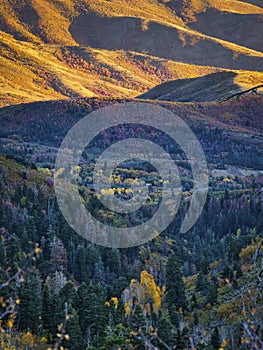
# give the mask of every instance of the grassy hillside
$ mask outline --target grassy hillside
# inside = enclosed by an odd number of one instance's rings
[[[209,8],[206,12],[198,14],[194,22],[189,23],[189,26],[195,30],[208,35],[228,41],[231,36],[231,41],[236,44],[250,48],[262,52],[263,48],[262,40],[259,39],[259,35],[262,35],[262,14],[249,14],[245,16],[239,13],[221,12],[217,9]]]
[[[209,8],[214,8],[221,11],[246,15],[251,14],[263,14],[262,5],[258,2],[252,4],[247,1],[236,1],[226,0],[222,1],[210,0],[193,0],[189,1],[183,0],[178,1],[174,0],[160,2],[156,0],[114,0],[110,1],[104,0],[83,0],[79,1],[75,0],[19,0],[1,0],[1,29],[15,35],[21,39],[22,37],[31,40],[41,41],[69,45],[74,45],[75,43],[68,31],[69,25],[81,14],[92,11],[97,13],[101,16],[106,16],[110,17],[119,16],[143,18],[147,20],[158,21],[170,25],[178,25],[185,27],[187,22],[190,18],[195,19],[196,14],[204,12]],[[231,41],[231,37],[227,40]]]
[[[160,100],[178,102],[204,102],[221,101],[226,100],[242,92],[247,78],[252,78],[243,72],[236,73],[232,71],[227,72],[221,72],[209,74],[202,77],[186,79],[180,79],[166,82],[155,87],[144,94],[140,95],[139,98]],[[258,81],[258,83],[263,81],[263,73],[258,73],[255,79],[250,80],[250,84],[256,86]],[[262,84],[258,84],[260,87],[256,92],[262,93]]]
[[[229,1],[219,2],[212,0],[203,1],[197,0],[186,1],[128,0],[97,1],[87,0],[78,1],[74,0],[0,0],[0,107],[16,103],[58,99],[72,97],[87,97],[106,96],[135,97],[160,84],[169,80],[195,78],[212,73],[233,70],[237,74],[234,80],[237,89],[247,89],[262,82],[262,43],[259,23],[262,18],[262,6],[255,1]]]
[[[218,68],[191,65],[134,52],[126,52],[122,50],[111,51],[94,49],[89,47],[68,47],[53,45],[36,44],[27,42],[22,42],[5,33],[1,33],[1,44],[0,71],[1,75],[0,96],[0,105],[6,105],[14,103],[56,99],[78,96],[86,97],[99,96],[108,96],[133,97],[149,89],[162,82],[173,79],[196,77],[218,71]],[[257,74],[251,73],[255,78]]]

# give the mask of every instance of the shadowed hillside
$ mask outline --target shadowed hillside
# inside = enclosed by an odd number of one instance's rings
[[[112,50],[130,50],[145,53],[191,64],[204,65],[235,69],[248,69],[253,66],[255,70],[262,71],[262,54],[254,52],[237,47],[233,47],[217,40],[194,33],[186,29],[172,27],[155,22],[149,22],[145,28],[143,19],[130,17],[118,17],[112,18],[100,17],[94,14],[82,15],[70,26],[70,30],[74,39],[81,45],[83,45]],[[233,59],[235,55],[235,50],[239,50],[239,54]]]
[[[105,98],[94,98],[82,99],[72,99],[66,100],[37,102],[5,107],[0,109],[0,122],[2,127],[0,137],[11,138],[16,140],[33,141],[50,144],[58,146],[70,128],[84,116],[93,111],[108,105],[140,100],[135,99]],[[224,129],[232,129],[260,135],[263,131],[262,115],[263,111],[263,96],[257,95],[245,95],[238,99],[234,99],[230,101],[207,103],[177,103],[165,101],[160,101],[144,100],[145,103],[157,103],[172,111],[191,124],[208,123],[215,127],[220,127]]]
[[[230,98],[232,96],[242,92],[241,88],[235,81],[238,75],[233,72],[218,72],[197,78],[185,79],[181,79],[164,83],[155,87],[146,93],[139,96],[139,98],[148,99],[153,99],[180,102],[205,102],[218,101]]]
[[[189,23],[190,27],[202,33],[218,38],[225,40],[229,40],[229,37],[231,37],[231,41],[239,45],[243,46],[259,51],[263,52],[263,44],[259,37],[263,35],[263,14],[249,14],[245,16],[239,13],[221,12],[215,9],[207,9],[207,11],[196,16],[196,21]],[[246,30],[247,34],[244,34]]]

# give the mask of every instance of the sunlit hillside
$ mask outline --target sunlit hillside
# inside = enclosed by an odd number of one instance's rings
[[[78,96],[82,97],[105,96],[134,97],[144,93],[158,84],[171,80],[193,78],[221,71],[236,71],[235,84],[241,89],[247,89],[262,82],[263,59],[261,33],[263,11],[260,1],[233,1],[197,0],[185,1],[165,0],[161,1],[153,0],[100,0],[96,1],[90,0],[33,0],[0,0],[0,106],[9,105],[15,103],[66,98]]]
[[[218,68],[190,65],[134,52],[127,52],[120,50],[114,51],[94,49],[89,47],[68,47],[52,45],[37,45],[32,43],[15,40],[12,36],[1,33],[1,56],[0,61],[1,83],[0,87],[1,105],[22,102],[30,102],[40,100],[58,99],[77,96],[89,97],[96,96],[123,96],[128,97],[135,96],[164,81],[175,79],[196,77],[218,71]],[[251,73],[256,80],[258,73]]]

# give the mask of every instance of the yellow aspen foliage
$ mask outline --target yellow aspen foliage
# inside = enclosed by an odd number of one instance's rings
[[[144,313],[150,314],[153,307],[154,312],[157,314],[161,306],[162,301],[162,297],[165,292],[165,287],[159,288],[161,287],[157,286],[152,275],[145,270],[141,272],[140,282],[134,279],[130,281],[129,289],[127,287],[123,293],[123,297],[125,301],[125,309],[126,315],[130,314],[133,304],[139,304],[143,310]]]
[[[243,248],[242,249],[239,255],[240,259],[242,262],[246,262],[250,257],[251,259],[256,252],[258,246],[259,247],[261,244],[263,239],[259,237],[258,237],[254,240],[252,240],[251,244]],[[260,250],[261,251],[263,250],[262,246]]]
[[[24,333],[21,339],[21,344],[24,346],[28,345],[30,346],[34,346],[34,339],[33,335],[29,332],[25,332],[27,333]]]
[[[116,297],[112,297],[111,299],[114,303],[116,310],[118,307],[118,298]]]
[[[35,248],[35,252],[37,255],[41,253],[41,248],[37,247]]]
[[[57,178],[62,174],[64,173],[65,169],[66,168],[62,168],[58,169],[56,173],[54,175],[55,178]]]
[[[220,263],[218,260],[215,261],[209,264],[209,266],[210,270],[218,268],[218,267]]]
[[[222,349],[223,348],[228,344],[228,340],[226,339],[224,339],[221,345]]]
[[[41,342],[46,344],[48,341],[48,339],[44,336],[43,335],[40,339]]]
[[[148,298],[150,297],[153,301],[153,308],[155,313],[158,313],[158,311],[161,305],[161,291],[159,286],[157,286],[154,280],[153,276],[146,271],[142,271],[141,274],[140,287],[142,292],[143,302],[145,303]]]
[[[127,316],[130,315],[130,307],[128,301],[125,306],[125,312]]]
[[[115,189],[111,188],[107,190],[103,189],[100,191],[102,195],[111,196],[115,195],[114,194],[114,190]]]
[[[13,326],[14,323],[12,319],[9,319],[7,323],[7,324],[10,329],[14,327]]]
[[[76,175],[74,176],[79,175],[81,169],[80,166],[76,166],[74,167],[71,169],[70,170],[70,174],[72,175]]]

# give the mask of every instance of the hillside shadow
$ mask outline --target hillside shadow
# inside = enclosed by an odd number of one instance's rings
[[[237,75],[235,72],[218,72],[196,78],[182,79],[167,82],[159,85],[138,97],[144,99],[152,99],[176,102],[204,102],[219,101],[227,98],[241,91],[241,88],[234,81]]]
[[[150,55],[197,65],[220,67],[234,69],[248,69],[262,70],[262,59],[259,57],[246,56],[241,53],[234,58],[234,52],[231,50],[212,40],[165,25],[152,21],[145,25],[143,19],[132,17],[102,17],[91,12],[80,16],[70,25],[69,30],[72,36],[77,43],[84,46],[90,46],[96,48],[111,50],[120,50],[142,52]]]
[[[262,24],[263,16],[258,14],[246,14],[246,15],[235,13],[225,12],[221,12],[215,9],[210,8],[204,12],[196,15],[196,21],[189,23],[190,27],[202,33],[218,38],[235,43],[239,45],[263,52],[263,41],[259,39],[263,34],[263,26]]]

